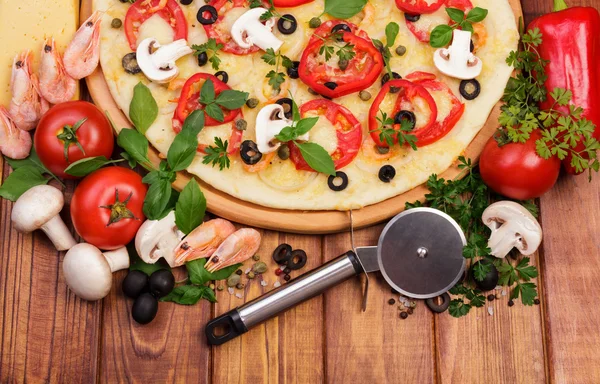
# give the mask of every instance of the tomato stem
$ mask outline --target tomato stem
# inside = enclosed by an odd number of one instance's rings
[[[123,219],[131,219],[140,220],[126,207],[133,194],[131,191],[126,199],[122,202],[119,201],[119,193],[117,188],[115,188],[115,203],[111,205],[103,206],[99,206],[99,208],[103,208],[111,210],[109,222],[107,223],[107,227],[112,224],[118,222]]]
[[[554,0],[554,10],[555,12],[564,10],[568,8],[568,6],[565,1],[566,0]]]
[[[83,125],[88,118],[83,118],[75,123],[73,126],[67,125],[64,126],[63,129],[57,136],[59,140],[63,141],[64,145],[64,156],[68,164],[69,162],[68,151],[71,144],[76,145],[81,151],[85,156],[85,151],[78,139],[76,133],[79,128]]]

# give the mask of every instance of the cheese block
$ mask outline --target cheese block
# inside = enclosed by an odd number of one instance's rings
[[[33,70],[37,72],[41,49],[45,38],[51,36],[55,38],[59,50],[63,53],[78,27],[79,0],[32,0],[28,1],[16,0],[0,0],[0,56],[0,105],[8,105],[11,97],[10,86],[11,69],[14,56],[21,51],[29,49],[33,51]]]

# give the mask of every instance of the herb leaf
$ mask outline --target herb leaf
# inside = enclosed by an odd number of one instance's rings
[[[203,158],[203,164],[212,164],[212,166],[219,165],[219,169],[222,170],[230,167],[230,160],[227,153],[228,147],[228,140],[223,141],[220,137],[215,137],[215,146],[210,146],[205,149],[206,154]]]
[[[204,267],[207,261],[206,257],[201,259],[197,259],[186,263],[186,267],[188,271],[190,282],[193,284],[202,285],[208,282],[222,280],[226,279],[239,268],[243,264],[239,263],[221,269],[212,273],[208,272]]]
[[[176,172],[186,169],[192,162],[197,152],[198,141],[197,136],[204,126],[204,113],[200,110],[195,110],[186,118],[181,132],[176,135],[167,153],[167,161],[172,171]]]
[[[335,18],[343,19],[347,19],[352,17],[357,14],[363,9],[367,2],[367,0],[325,0],[324,12]]]
[[[445,8],[446,12],[452,21],[457,22],[455,23],[460,23],[464,20],[465,16],[464,11],[460,9],[454,8]]]
[[[26,165],[20,167],[9,174],[9,175],[0,187],[0,196],[6,199],[15,202],[24,192],[33,187],[39,185],[47,184],[49,180],[45,178],[39,168],[30,165]]]
[[[130,103],[129,110],[129,116],[137,130],[143,134],[145,134],[148,129],[158,116],[158,106],[149,88],[140,81],[134,88],[133,97]]]
[[[479,7],[475,7],[469,11],[466,17],[466,21],[472,23],[480,22],[484,20],[488,14],[488,10]],[[464,13],[463,16],[464,18]]]
[[[160,301],[167,302],[174,302],[183,305],[194,305],[201,299],[205,299],[213,303],[217,303],[215,292],[211,288],[206,286],[187,285],[183,285],[174,288],[168,295],[161,298]]]
[[[83,177],[108,164],[118,163],[125,160],[121,159],[113,160],[109,160],[104,156],[98,156],[96,157],[90,157],[81,159],[72,163],[66,168],[64,172],[70,175],[78,177]]]
[[[315,143],[309,142],[302,143],[298,142],[294,142],[299,149],[303,158],[313,170],[329,175],[336,175],[335,166],[332,158],[323,147]]]
[[[171,183],[168,179],[160,178],[151,184],[148,190],[144,201],[143,208],[144,215],[150,220],[159,220],[168,214],[168,209],[166,212],[166,208],[171,196],[172,190]]]
[[[441,48],[446,46],[451,43],[453,32],[453,28],[448,25],[443,24],[435,27],[432,31],[430,35],[430,45],[435,48]]]
[[[138,163],[148,170],[152,170],[154,169],[148,158],[148,141],[144,135],[133,129],[123,128],[117,137],[117,144],[122,148]]]
[[[230,110],[234,110],[242,107],[245,103],[248,98],[249,93],[235,90],[224,90],[215,98],[215,103],[225,108]]]
[[[386,45],[388,48],[393,47],[394,44],[396,39],[399,32],[399,26],[396,22],[391,22],[386,25],[385,31],[386,37]]]
[[[211,64],[213,69],[217,71],[221,62],[221,60],[218,55],[218,51],[222,49],[224,45],[220,43],[217,43],[216,39],[210,37],[207,42],[203,44],[199,45],[192,45],[191,48],[195,51],[193,55],[197,56],[202,53],[207,53],[208,60]]]
[[[206,209],[206,200],[196,181],[192,178],[180,193],[175,209],[175,221],[178,229],[187,235],[202,223]]]
[[[65,186],[60,179],[46,168],[41,161],[38,156],[35,150],[35,146],[32,146],[30,153],[28,157],[24,159],[13,159],[5,156],[4,158],[14,171],[22,167],[27,166],[32,166],[36,168],[43,174],[48,174],[62,185]]]

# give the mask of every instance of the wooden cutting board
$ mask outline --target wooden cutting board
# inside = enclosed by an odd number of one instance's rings
[[[213,187],[200,179],[196,178],[207,200],[208,210],[221,217],[243,224],[273,230],[307,234],[319,234],[340,232],[350,229],[350,211],[307,211],[274,209],[243,201]],[[409,191],[376,204],[352,211],[354,228],[363,228],[386,220],[404,210],[405,203],[423,199],[428,190],[423,184]],[[108,111],[118,127],[132,127],[131,123],[119,108],[112,97],[100,67],[94,73],[86,78],[87,87],[95,103],[100,109]],[[498,103],[491,112],[485,125],[464,152],[464,156],[476,162],[485,144],[497,129],[501,103]],[[173,187],[180,191],[193,176],[186,172],[178,172]],[[81,23],[91,15],[93,0],[83,0],[81,4],[80,18]],[[450,180],[458,176],[461,171],[454,165],[440,176]],[[509,0],[517,20],[522,17],[522,8],[519,0]],[[156,167],[160,162],[159,153],[155,148],[149,147],[149,158]]]

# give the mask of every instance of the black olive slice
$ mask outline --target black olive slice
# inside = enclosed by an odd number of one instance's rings
[[[130,74],[137,74],[141,72],[141,69],[138,64],[137,61],[135,52],[132,52],[125,55],[122,60],[122,65],[125,71],[126,72]]]
[[[346,24],[340,23],[341,24],[336,24],[333,28],[332,26],[331,33],[333,34],[345,32],[352,32],[350,27]],[[340,37],[336,40],[341,41],[343,41],[343,39],[344,38]]]
[[[276,101],[276,104],[281,105],[283,108],[285,117],[290,120],[293,116],[293,102],[291,98],[281,98]]]
[[[289,14],[285,14],[280,17],[277,23],[277,26],[279,30],[282,34],[287,35],[291,34],[295,32],[297,28],[297,21],[296,19],[293,15]]]
[[[260,161],[262,157],[262,153],[259,151],[256,143],[250,140],[246,140],[242,142],[240,150],[240,155],[245,164],[252,165],[256,164]]]
[[[470,52],[474,52],[475,48],[473,40],[471,38],[470,43]]]
[[[202,52],[200,53],[199,53],[197,58],[198,66],[203,66],[207,64],[208,60],[208,56],[206,52]]]
[[[344,172],[338,171],[337,171],[335,176],[331,175],[328,178],[328,185],[331,190],[336,191],[341,191],[347,188],[348,184],[348,177]]]
[[[403,119],[404,120],[408,121],[413,124],[412,125],[413,129],[416,125],[416,117],[414,113],[410,111],[406,110],[401,110],[395,115],[394,119],[394,123],[397,124],[402,124]]]
[[[445,311],[446,311],[449,306],[451,299],[448,293],[443,293],[443,294],[437,297],[427,299],[426,304],[429,308],[429,309],[435,313],[441,313]],[[441,303],[437,304],[437,300],[441,300]]]
[[[292,64],[293,65],[289,68],[287,68],[287,72],[288,76],[292,79],[298,79],[299,77],[298,69],[299,67],[300,62],[298,61],[293,61]]]
[[[475,79],[469,80],[463,80],[460,82],[459,91],[462,96],[467,100],[473,100],[479,96],[481,89],[480,83]]]
[[[305,266],[307,260],[307,256],[305,251],[300,249],[296,249],[298,250],[294,250],[291,254],[291,258],[287,261],[287,268],[291,269],[292,270],[297,270]]]
[[[324,85],[325,86],[330,89],[333,90],[335,90],[337,88],[338,84],[334,82],[325,82]]]
[[[388,82],[389,80],[390,82],[390,77],[389,73],[385,73],[381,80],[381,84],[382,86]],[[393,79],[402,79],[402,76],[395,72],[392,72]]]
[[[396,171],[394,167],[390,165],[385,165],[380,168],[378,175],[379,179],[383,182],[388,183],[395,177],[396,173]]]
[[[204,25],[209,25],[213,24],[217,21],[218,17],[218,13],[215,7],[209,5],[205,5],[200,7],[197,13],[197,21]]]
[[[180,4],[185,5],[189,5],[194,1],[192,0],[180,0]]]
[[[404,16],[407,21],[411,22],[415,22],[419,21],[419,20],[421,16],[420,14],[411,14],[405,13]]]
[[[289,244],[283,243],[278,246],[274,251],[272,255],[274,261],[278,264],[282,264],[286,263],[291,259],[292,255],[292,248]]]
[[[227,83],[229,79],[228,73],[226,71],[222,71],[222,70],[215,73],[215,77],[219,78],[223,83]]]

